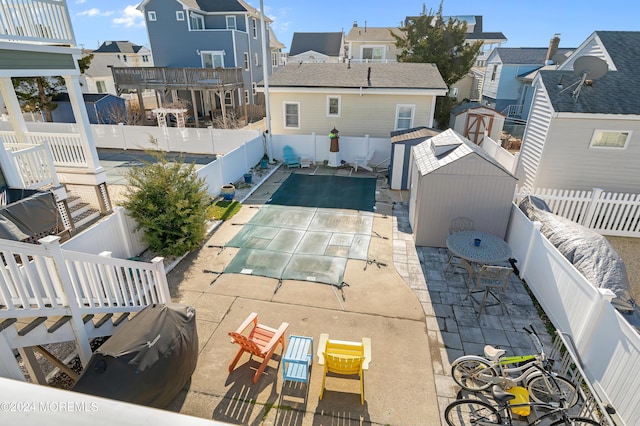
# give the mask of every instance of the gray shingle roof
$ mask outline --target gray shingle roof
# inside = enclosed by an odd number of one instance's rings
[[[442,132],[439,130],[422,126],[420,127],[403,130],[399,130],[390,132],[390,140],[392,144],[400,142],[417,141],[423,141]]]
[[[94,51],[94,53],[138,53],[144,47],[142,46],[136,45],[131,42],[127,41],[105,41],[99,48]]]
[[[202,10],[204,12],[244,12],[248,10],[239,1],[235,0],[182,0],[182,3],[191,8],[196,9]]]
[[[496,48],[496,53],[503,64],[516,65],[543,65],[545,61],[548,48]],[[557,53],[565,54],[575,49],[559,48]]]
[[[310,51],[314,51],[329,56],[335,57],[339,56],[342,42],[342,32],[323,32],[309,33],[295,32],[293,35],[289,56],[293,56]]]
[[[572,96],[573,88],[560,93],[566,87],[579,80],[580,76],[572,71],[540,71],[540,75],[556,112],[562,112],[616,114],[627,114],[636,115],[640,114],[640,32],[634,31],[595,31],[616,66],[617,71],[610,71],[602,77],[594,81],[592,86],[582,86],[577,102]],[[562,88],[557,86],[562,82]]]
[[[446,90],[447,87],[435,64],[411,63],[360,64],[335,63],[290,63],[273,74],[269,79],[269,87],[318,87],[379,89],[383,88],[424,89],[435,89]],[[366,79],[371,68],[370,83]]]
[[[449,129],[441,133],[412,148],[419,172],[423,176],[441,168],[459,159],[469,155],[477,155],[500,169],[505,173],[512,177],[514,176],[483,150],[453,130]]]

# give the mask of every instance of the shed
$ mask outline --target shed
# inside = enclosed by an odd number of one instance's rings
[[[405,190],[409,188],[409,168],[411,151],[411,147],[417,145],[434,136],[440,133],[440,131],[426,127],[416,127],[416,128],[394,131],[390,132],[391,151],[389,176],[390,188],[396,190]]]
[[[499,141],[505,120],[505,115],[494,109],[476,102],[470,102],[458,106],[452,109],[450,117],[450,127],[461,135],[470,140],[477,145],[481,144],[486,135],[495,141]]]
[[[419,246],[445,247],[450,222],[453,217],[464,216],[473,220],[477,230],[493,234],[501,238],[505,238],[517,178],[480,148],[453,130],[449,129],[412,148],[409,211],[409,219],[413,232],[415,244]]]
[[[83,97],[89,120],[91,124],[116,124],[121,121],[126,117],[126,101],[122,98],[106,93],[94,94],[84,93]],[[62,93],[51,99],[58,106],[52,112],[52,117],[54,122],[69,123],[74,123],[76,121],[69,98],[68,93]]]

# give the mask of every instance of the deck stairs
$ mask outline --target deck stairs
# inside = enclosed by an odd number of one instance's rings
[[[70,193],[67,199],[67,203],[74,225],[76,229],[81,228],[93,223],[101,217],[100,211],[92,206],[88,203],[83,201],[79,196]]]
[[[162,259],[158,258],[149,263],[112,258],[108,253],[93,255],[63,250],[60,246],[60,237],[49,236],[39,240],[39,245],[4,240],[0,240],[0,249],[4,266],[0,271],[0,376],[25,381],[26,377],[19,365],[16,353],[20,355],[26,370],[32,381],[45,384],[44,374],[35,360],[34,351],[45,352],[39,348],[43,345],[66,342],[75,342],[76,350],[81,362],[85,367],[91,355],[90,341],[94,338],[110,336],[149,304],[171,302]]]

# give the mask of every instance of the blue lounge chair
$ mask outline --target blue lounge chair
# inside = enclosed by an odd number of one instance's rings
[[[301,167],[300,160],[300,156],[296,156],[293,150],[290,146],[286,145],[283,149],[284,158],[284,162],[286,163],[288,168],[295,167]]]

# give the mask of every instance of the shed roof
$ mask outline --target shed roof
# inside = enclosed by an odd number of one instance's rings
[[[395,63],[357,64],[335,63],[290,63],[269,77],[269,86],[273,88],[278,87],[315,87],[381,89],[387,88],[396,89],[429,89],[446,90],[447,86],[435,65],[428,63]],[[370,78],[368,82],[369,69],[371,70]]]
[[[418,169],[422,176],[426,175],[462,158],[473,155],[477,156],[503,171],[506,174],[516,179],[511,172],[507,170],[499,163],[491,157],[483,150],[453,130],[449,129],[441,133],[412,148]]]
[[[505,116],[502,113],[492,108],[478,102],[468,102],[457,106],[450,111],[454,115],[458,115],[470,109],[486,109],[491,111],[498,115]]]
[[[392,131],[390,134],[391,138],[390,139],[391,143],[408,142],[423,141],[440,133],[441,131],[439,130],[422,126],[422,127],[413,128],[409,129]]]
[[[616,71],[610,70],[603,76],[593,81],[592,86],[582,87],[576,101],[572,95],[573,90],[563,90],[568,86],[581,78],[574,71],[540,71],[540,75],[555,111],[562,112],[602,114],[619,114],[640,115],[640,109],[640,44],[640,31],[597,31],[593,34],[598,37],[611,60],[615,63]]]
[[[95,103],[105,98],[110,97],[121,99],[124,103],[124,99],[118,97],[108,93],[83,93],[83,98],[85,103]],[[57,102],[69,102],[70,98],[68,93],[60,93],[53,98],[52,101]]]
[[[310,51],[314,51],[329,56],[338,57],[340,54],[343,37],[343,32],[295,32],[293,35],[289,56],[293,56]]]

